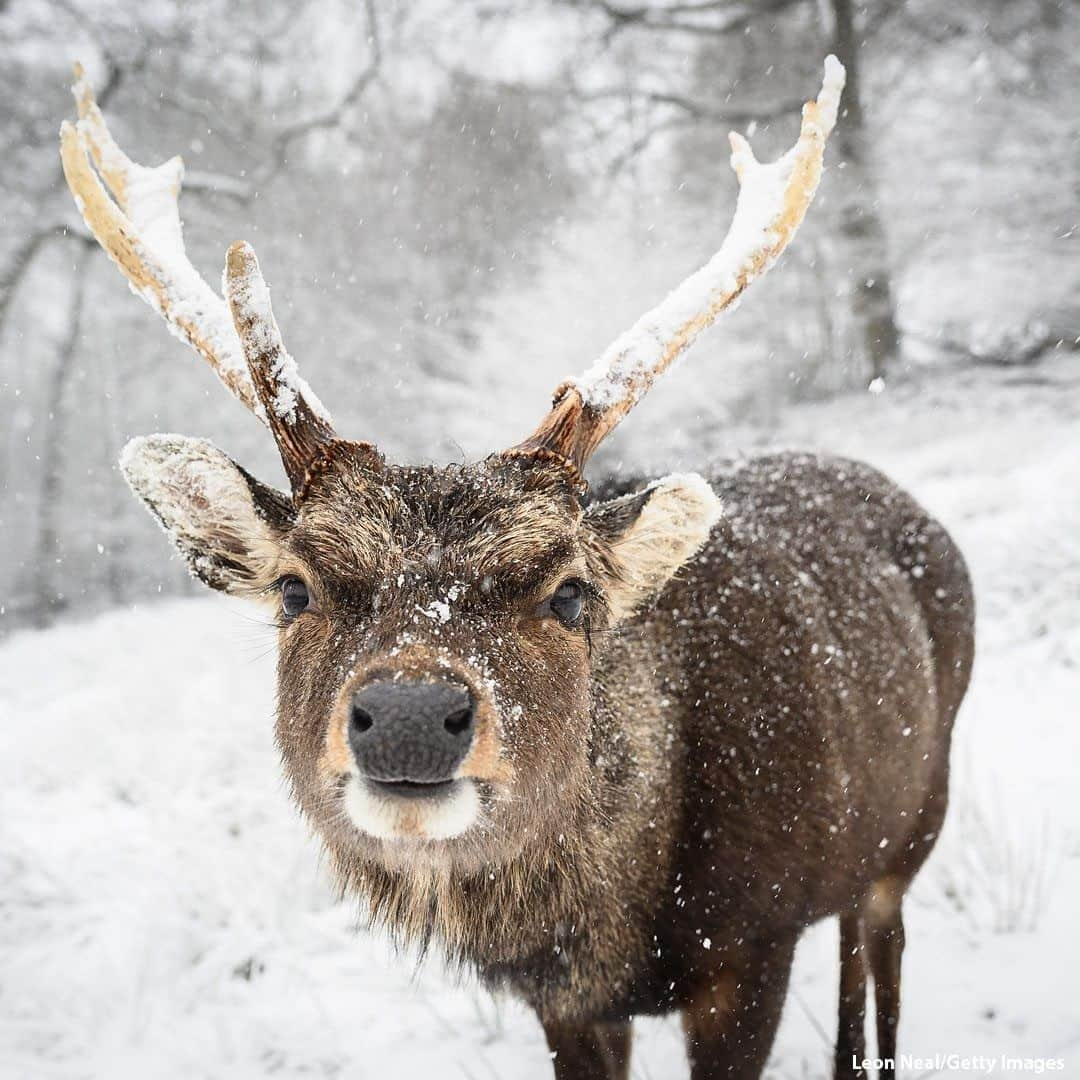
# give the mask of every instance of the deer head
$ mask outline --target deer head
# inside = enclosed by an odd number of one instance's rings
[[[804,107],[799,141],[779,162],[759,164],[744,139],[732,134],[732,163],[741,185],[734,221],[717,255],[608,349],[587,374],[558,388],[551,411],[527,440],[477,463],[440,468],[393,465],[369,443],[342,439],[284,347],[254,253],[243,243],[229,249],[222,298],[199,276],[184,252],[177,201],[183,166],[178,158],[152,169],[133,163],[114,142],[79,70],[74,89],[80,120],[62,127],[63,169],[86,223],[132,285],[210,364],[227,388],[261,419],[274,435],[291,489],[288,495],[262,484],[217,448],[200,439],[161,434],[133,440],[122,454],[123,475],[164,527],[196,576],[215,589],[252,598],[272,609],[279,628],[277,737],[296,798],[334,851],[391,865],[412,862],[473,867],[510,857],[528,837],[554,831],[584,790],[589,763],[592,673],[608,632],[647,607],[704,542],[719,513],[717,498],[698,475],[671,476],[609,502],[588,502],[582,472],[591,454],[677,356],[778,257],[798,227],[819,183],[826,140],[836,118],[844,69],[830,56],[821,95]]]

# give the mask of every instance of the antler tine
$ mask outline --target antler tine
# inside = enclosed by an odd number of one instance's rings
[[[245,330],[234,324],[229,305],[202,277],[189,260],[184,246],[178,200],[183,174],[183,162],[178,156],[153,169],[132,161],[113,139],[81,66],[76,63],[73,90],[79,117],[77,125],[66,122],[61,127],[61,158],[68,185],[90,231],[124,274],[133,290],[160,313],[172,331],[199,352],[231,393],[270,427],[278,441],[292,481],[300,448],[333,436],[329,417],[281,347],[280,352],[287,361],[288,387],[294,401],[286,444],[282,444],[281,416],[272,414],[264,390],[273,382],[273,372],[264,366],[249,371],[240,337],[256,335],[258,317],[253,312]],[[268,325],[260,332],[264,338],[281,342],[267,305]],[[284,388],[269,392],[275,403],[285,400]],[[300,430],[310,423],[310,436]]]
[[[117,265],[135,292],[162,315],[170,329],[199,352],[233,395],[258,415],[261,410],[224,302],[195,270],[185,253],[177,200],[183,173],[182,159],[176,157],[153,169],[133,163],[114,142],[80,65],[76,65],[73,90],[79,115],[77,126],[65,121],[61,129],[61,157],[67,183],[89,230]]]
[[[89,151],[100,174],[125,214],[130,217],[138,207],[137,200],[134,207],[128,197],[129,178],[134,176],[140,167],[128,157],[114,140],[94,97],[93,91],[81,63],[76,62],[73,66],[75,80],[71,88],[75,101],[80,124],[86,138]],[[182,170],[182,160],[174,158],[164,164],[161,169]],[[182,174],[176,177],[177,191]],[[179,229],[178,213],[175,218],[175,225]]]
[[[784,250],[804,218],[821,179],[825,144],[836,122],[846,72],[838,60],[831,55],[825,60],[823,85],[817,100],[804,105],[799,140],[781,159],[769,164],[758,163],[744,137],[731,132],[732,163],[740,188],[733,221],[717,255],[615,341],[580,378],[568,380],[557,389],[550,413],[530,437],[504,453],[513,457],[554,458],[568,466],[579,482],[582,467],[597,447],[638,402],[656,380],[724,310],[728,309],[754,279],[762,277]]]
[[[302,491],[310,464],[335,437],[328,415],[316,397],[301,379],[294,361],[285,348],[271,308],[269,290],[262,276],[254,251],[248,244],[240,242],[229,248],[225,276],[225,287],[234,323],[256,391],[277,444],[294,494]]]

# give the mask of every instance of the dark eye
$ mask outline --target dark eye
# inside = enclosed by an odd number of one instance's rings
[[[550,609],[563,624],[572,627],[576,626],[580,623],[584,610],[586,594],[584,586],[579,580],[568,580],[560,585],[549,601]]]
[[[299,577],[291,576],[283,579],[281,583],[281,595],[283,612],[288,617],[295,617],[305,610],[309,604],[309,593],[306,585]]]

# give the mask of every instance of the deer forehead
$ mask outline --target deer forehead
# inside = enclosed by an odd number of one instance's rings
[[[351,575],[415,574],[421,578],[459,576],[466,579],[524,574],[533,575],[575,559],[582,511],[559,490],[525,486],[519,479],[477,468],[390,467],[383,475],[337,475],[303,506],[286,544],[290,550],[321,569]]]

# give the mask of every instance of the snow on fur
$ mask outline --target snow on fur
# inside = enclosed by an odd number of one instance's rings
[[[125,479],[184,556],[193,575],[227,589],[233,588],[232,578],[215,563],[210,553],[230,546],[235,550],[257,551],[260,545],[273,543],[253,503],[248,485],[234,462],[207,440],[172,434],[158,434],[130,439],[121,453],[120,466]]]

